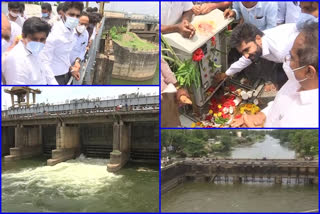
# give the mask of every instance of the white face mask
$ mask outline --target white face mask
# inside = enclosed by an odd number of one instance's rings
[[[301,69],[306,67],[307,66],[303,66],[293,69],[290,67],[290,61],[287,61],[283,63],[283,68],[289,80],[293,80],[298,82],[299,83],[300,83],[308,79],[309,78],[305,78],[301,80],[297,80],[294,74],[294,72]]]
[[[5,39],[2,39],[2,53],[4,53],[9,47],[10,45],[9,41],[8,43]]]
[[[13,11],[9,11],[9,13],[12,17],[16,17],[20,16],[20,13],[14,13]]]
[[[86,29],[85,25],[78,25],[76,29],[81,35]]]
[[[79,19],[78,18],[70,17],[71,16],[66,16],[65,26],[70,29],[73,29],[77,27],[79,22]]]

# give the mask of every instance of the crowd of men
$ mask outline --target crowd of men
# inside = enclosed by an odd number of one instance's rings
[[[246,115],[233,121],[231,125],[235,127],[319,127],[318,115],[319,109],[318,100],[318,1],[298,2],[286,1],[288,2],[221,2],[217,3],[181,2],[161,2],[161,30],[162,34],[176,32],[188,39],[192,39],[195,34],[195,29],[191,23],[193,16],[208,13],[217,8],[223,10],[226,19],[232,17],[239,22],[233,30],[230,40],[231,52],[235,51],[239,55],[224,74],[231,77],[237,73],[250,69],[254,71],[250,75],[258,74],[272,83],[273,87],[279,89],[273,102],[269,103],[267,108],[255,115]],[[177,85],[177,81],[164,60],[162,60],[161,75],[162,75],[161,90],[163,91],[169,83]],[[175,124],[179,125],[179,121]]]
[[[85,12],[83,2],[65,2],[57,5],[57,15],[53,14],[51,3],[41,3],[40,17],[26,17],[25,6],[23,2],[8,2],[8,14],[2,14],[2,84],[11,85],[66,85],[72,75],[76,80],[80,80],[80,73],[81,63],[85,58],[85,54],[90,47],[97,33],[102,17],[97,8],[86,8]]]

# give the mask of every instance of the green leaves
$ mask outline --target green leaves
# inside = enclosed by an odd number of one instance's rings
[[[190,87],[193,83],[197,89],[198,88],[200,87],[200,73],[198,69],[198,67],[191,59],[185,61],[181,64],[176,72],[174,72],[176,76],[177,80],[181,86],[185,86]]]
[[[170,67],[173,72],[174,72],[177,79],[177,80],[181,86],[185,86],[190,87],[193,83],[197,89],[200,87],[200,74],[198,66],[195,62],[192,61],[192,59],[183,61],[177,56],[172,48],[165,39],[161,33],[161,40],[162,44],[161,46],[162,58],[166,60],[167,62],[171,62],[172,64]]]

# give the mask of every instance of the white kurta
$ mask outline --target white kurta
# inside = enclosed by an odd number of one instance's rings
[[[319,127],[319,98],[318,89],[303,91],[298,91],[300,87],[297,81],[292,80],[288,80],[285,84],[279,91],[276,96],[274,101],[269,103],[267,108],[262,111],[265,113],[266,117],[265,127],[306,127],[308,128]]]
[[[39,57],[33,55],[26,49],[24,44],[20,41],[10,52],[8,52],[4,60],[3,67],[3,74],[6,81],[6,84],[11,85],[47,85],[49,84],[54,85],[58,84],[54,77],[53,73],[47,72],[45,71],[40,62]]]
[[[191,2],[177,2],[171,1],[173,2],[161,2],[161,25],[171,25],[175,24],[181,19],[183,12],[191,10],[193,6],[193,3]]]
[[[56,76],[63,75],[69,72],[69,67],[71,66],[70,59],[70,55],[73,48],[76,42],[76,39],[74,34],[74,30],[70,30],[66,28],[62,20],[54,24],[53,28],[46,41],[45,47],[43,49],[40,54],[40,58],[46,69],[51,71]]]
[[[299,32],[296,27],[295,23],[290,24],[286,24],[282,25],[263,31],[265,35],[262,38],[262,58],[278,63],[283,63],[285,58],[289,53],[292,47],[296,37],[298,36]],[[242,56],[239,60],[233,63],[226,72],[227,75],[233,75],[241,71],[250,65],[253,61]]]

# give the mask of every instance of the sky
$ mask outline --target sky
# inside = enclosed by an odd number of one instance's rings
[[[36,95],[36,102],[39,103],[45,102],[46,103],[63,103],[67,100],[77,99],[84,98],[88,98],[90,99],[98,97],[108,99],[117,98],[121,94],[127,94],[139,92],[139,94],[145,94],[150,93],[151,95],[156,94],[154,95],[159,95],[159,87],[151,87],[153,86],[148,87],[144,86],[145,87],[136,87],[130,86],[126,87],[124,86],[118,87],[106,86],[102,87],[96,86],[81,87],[63,86],[56,86],[52,87],[48,86],[46,87],[32,87],[30,88],[42,90],[41,94]],[[2,87],[1,92],[1,98],[2,110],[6,110],[7,108],[11,106],[11,97],[8,93],[4,93],[4,89],[9,89],[12,87]],[[32,101],[32,96],[30,96],[30,100]]]

